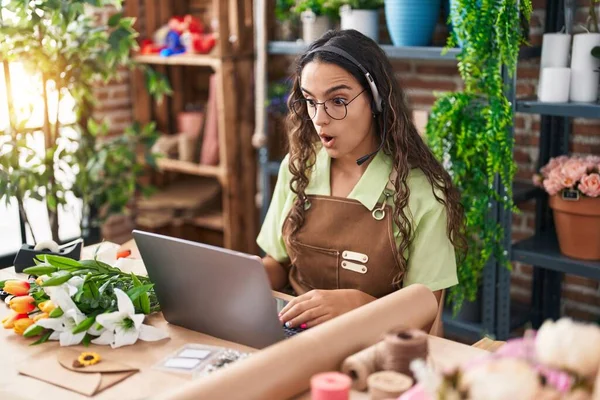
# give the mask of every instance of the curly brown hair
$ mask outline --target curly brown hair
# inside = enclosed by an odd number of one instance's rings
[[[328,31],[311,45],[308,50],[298,58],[288,105],[290,112],[295,101],[304,97],[299,85],[303,68],[312,61],[338,65],[353,75],[369,93],[374,110],[373,97],[365,78],[358,67],[344,58],[329,52],[310,52],[325,45],[331,45],[342,49],[354,57],[373,77],[387,111],[376,116],[377,131],[381,132],[383,126],[387,131],[382,149],[392,159],[397,175],[393,183],[395,188],[393,219],[399,229],[402,239],[399,246],[400,262],[393,284],[400,286],[403,275],[407,267],[407,250],[415,232],[411,223],[410,212],[407,208],[410,194],[407,179],[411,168],[420,168],[432,186],[432,191],[437,201],[445,206],[447,214],[447,235],[457,250],[463,250],[456,253],[463,255],[467,245],[464,236],[464,213],[460,200],[460,194],[453,184],[450,176],[423,141],[412,121],[411,114],[404,92],[395,78],[392,65],[383,50],[373,40],[354,30]],[[310,179],[310,171],[315,162],[319,139],[311,122],[299,117],[291,111],[287,119],[289,138],[289,169],[292,176],[290,184],[290,188],[297,197],[288,216],[289,220],[284,235],[288,247],[295,248],[294,237],[305,221],[305,191]]]

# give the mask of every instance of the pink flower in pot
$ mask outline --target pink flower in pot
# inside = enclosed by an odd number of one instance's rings
[[[580,183],[579,182],[578,189],[585,195],[591,197],[600,197],[600,175],[597,173],[591,173],[591,174],[583,176]]]
[[[567,187],[572,188],[574,184],[584,176],[587,172],[587,163],[580,159],[571,159],[562,165],[561,171],[563,178],[563,184]]]
[[[546,178],[549,176],[550,172],[556,169],[561,166],[568,160],[568,156],[558,156],[560,157],[552,158],[550,159],[547,165],[543,167],[540,171],[542,175]]]
[[[544,189],[551,195],[555,195],[566,187],[570,187],[568,184],[571,183],[572,187],[572,182],[567,181],[566,177],[562,174],[560,166],[556,168],[551,170],[546,178],[543,182]]]

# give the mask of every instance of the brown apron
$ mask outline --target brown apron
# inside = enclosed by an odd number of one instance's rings
[[[399,288],[391,283],[399,272],[400,256],[394,238],[392,208],[383,201],[379,202],[373,211],[369,211],[363,204],[356,200],[331,196],[307,195],[305,222],[296,234],[294,241],[296,249],[287,249],[292,262],[289,273],[289,283],[298,296],[314,289],[357,289],[377,298],[387,295]],[[436,322],[432,327],[431,334],[440,334],[441,323],[439,323],[443,301],[441,301]],[[387,187],[383,194],[387,198],[393,194]],[[287,232],[286,225],[290,219],[285,220],[283,231]]]

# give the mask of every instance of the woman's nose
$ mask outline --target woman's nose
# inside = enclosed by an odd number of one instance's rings
[[[313,119],[314,124],[319,126],[326,125],[330,122],[330,118],[325,109],[325,104],[321,104],[317,106],[316,111],[315,117]]]

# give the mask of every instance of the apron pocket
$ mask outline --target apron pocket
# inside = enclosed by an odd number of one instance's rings
[[[339,287],[338,282],[338,273],[339,251],[306,244],[295,241],[294,243],[297,247],[297,251],[296,260],[294,264],[296,268],[296,277],[300,282],[313,289],[336,289]]]

